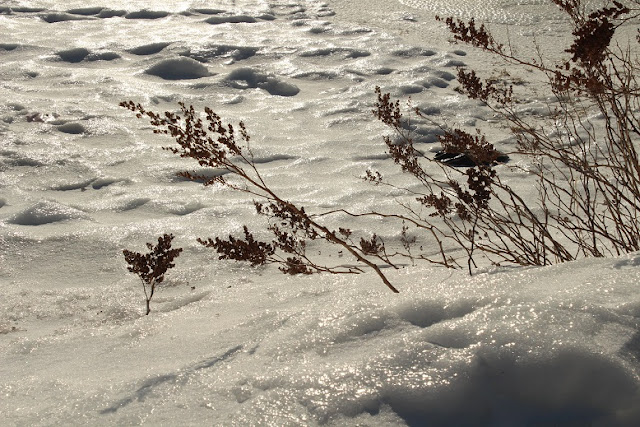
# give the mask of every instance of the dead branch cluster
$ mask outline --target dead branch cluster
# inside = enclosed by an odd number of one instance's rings
[[[573,27],[573,42],[566,48],[567,59],[551,66],[535,59],[518,57],[499,43],[485,26],[450,18],[442,19],[457,42],[469,44],[503,59],[506,63],[531,69],[546,74],[551,101],[548,116],[538,119],[519,113],[519,95],[508,82],[480,76],[476,70],[458,69],[459,90],[489,108],[507,123],[518,146],[510,155],[523,158],[536,181],[537,197],[532,205],[530,195],[521,195],[501,178],[501,171],[515,166],[501,164],[505,157],[481,132],[447,128],[439,138],[444,154],[463,153],[470,161],[464,168],[453,168],[426,155],[417,148],[397,100],[378,88],[373,114],[393,132],[383,138],[390,158],[422,188],[398,186],[376,171],[366,171],[365,181],[404,190],[411,202],[402,202],[397,212],[350,212],[346,210],[309,213],[305,208],[274,193],[257,169],[249,144],[250,139],[243,122],[237,129],[207,108],[202,115],[181,103],[179,113],[156,114],[130,101],[121,105],[150,121],[156,133],[170,135],[178,145],[167,149],[182,157],[193,159],[202,167],[227,171],[212,178],[186,172],[181,175],[208,185],[219,183],[252,197],[258,214],[268,219],[270,239],[259,242],[245,225],[242,237],[198,239],[200,243],[217,251],[220,258],[248,262],[252,265],[276,264],[286,274],[337,273],[359,273],[372,268],[390,289],[397,292],[380,268],[387,266],[398,268],[404,260],[422,260],[450,267],[467,267],[471,273],[481,258],[494,265],[545,265],[588,256],[605,256],[640,250],[640,166],[636,145],[640,139],[638,69],[635,40],[626,46],[612,43],[617,29],[638,17],[639,2],[606,2],[600,9],[588,10],[582,0],[551,0],[565,13]],[[329,229],[321,218],[338,212],[354,217],[372,217],[398,221],[402,228],[400,243],[392,251],[378,235],[365,235],[347,228]],[[322,240],[353,256],[355,265],[324,265],[309,254],[308,244]],[[420,233],[420,249],[415,236],[409,230]],[[598,112],[598,125],[594,125],[594,112]]]

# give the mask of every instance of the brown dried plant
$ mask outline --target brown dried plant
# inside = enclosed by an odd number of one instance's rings
[[[172,262],[182,252],[183,248],[171,249],[171,243],[174,237],[172,234],[165,234],[158,238],[158,243],[155,247],[150,243],[145,244],[151,252],[144,254],[130,251],[125,249],[123,252],[126,262],[129,264],[128,271],[137,274],[142,282],[146,303],[146,315],[150,314],[150,302],[155,292],[157,286],[164,281],[164,276],[168,269],[172,268],[176,265]]]
[[[640,167],[636,145],[640,139],[638,69],[637,45],[611,46],[616,30],[622,25],[638,17],[639,3],[633,0],[630,6],[614,1],[590,12],[581,0],[552,0],[568,17],[573,27],[573,41],[566,51],[570,56],[556,65],[546,65],[544,61],[518,57],[496,40],[484,25],[478,27],[473,19],[467,22],[451,18],[437,18],[448,26],[456,42],[472,45],[501,58],[511,65],[522,66],[547,75],[549,93],[555,101],[549,108],[549,118],[537,120],[522,116],[518,110],[519,98],[510,83],[493,78],[481,78],[474,70],[458,69],[459,90],[470,98],[481,101],[508,124],[518,144],[514,155],[523,156],[532,166],[527,170],[537,178],[538,202],[532,206],[500,178],[497,167],[498,154],[482,133],[473,135],[459,129],[445,130],[439,138],[445,152],[465,153],[472,161],[470,167],[460,171],[440,165],[416,150],[411,134],[406,131],[398,103],[378,89],[375,116],[394,131],[395,139],[385,137],[389,154],[404,172],[411,174],[423,185],[424,193],[415,198],[419,206],[406,209],[416,221],[436,235],[436,243],[442,248],[442,241],[451,241],[465,252],[469,269],[475,264],[474,254],[480,253],[495,264],[542,265],[571,260],[581,256],[615,255],[640,249]],[[392,185],[378,174],[370,172],[369,179],[381,184]],[[604,118],[600,127],[593,124],[594,111]],[[452,266],[457,263],[451,259],[447,264]],[[429,208],[424,215],[420,207]],[[414,114],[423,117],[417,108]]]
[[[305,208],[289,201],[274,192],[264,180],[258,169],[249,145],[250,138],[243,123],[239,123],[238,130],[231,124],[224,124],[219,116],[207,107],[202,117],[193,107],[180,103],[180,113],[167,112],[162,115],[147,110],[139,104],[130,101],[121,103],[122,106],[136,113],[139,118],[148,117],[155,133],[169,135],[177,141],[177,147],[166,147],[169,151],[182,157],[194,159],[199,166],[224,171],[211,178],[188,172],[179,173],[186,179],[202,182],[206,185],[221,184],[231,189],[244,193],[253,198],[257,213],[269,219],[268,231],[272,234],[270,242],[257,241],[247,227],[244,227],[244,237],[198,239],[199,243],[217,251],[219,258],[248,262],[253,265],[277,264],[282,272],[288,274],[307,274],[325,272],[336,274],[358,274],[369,268],[374,270],[388,288],[394,292],[398,292],[383,273],[376,261],[394,266],[389,256],[383,251],[372,253],[372,246],[357,244],[345,229],[333,230],[322,224],[318,215],[308,213]],[[324,241],[337,245],[357,261],[358,265],[326,265],[317,261],[307,250],[307,244],[314,241]]]
[[[237,129],[207,108],[203,115],[180,103],[180,113],[154,113],[131,101],[120,104],[142,117],[149,118],[155,133],[170,135],[177,143],[177,147],[166,148],[177,155],[195,160],[200,166],[224,171],[211,178],[185,172],[180,175],[209,185],[217,183],[252,196],[257,213],[269,219],[270,241],[258,241],[246,226],[243,237],[198,239],[200,243],[217,251],[221,259],[247,261],[253,265],[276,264],[286,274],[308,274],[321,272],[357,274],[370,267],[392,291],[397,292],[380,268],[387,266],[398,268],[402,260],[425,261],[453,268],[466,266],[470,273],[479,266],[476,261],[480,256],[491,264],[544,265],[572,260],[582,256],[601,256],[640,250],[640,165],[636,148],[640,135],[640,114],[637,46],[612,45],[617,28],[638,16],[640,0],[603,2],[602,8],[588,11],[582,0],[549,0],[567,15],[573,27],[573,42],[566,48],[567,59],[549,66],[542,59],[520,58],[496,40],[486,26],[451,18],[436,18],[447,25],[456,42],[466,43],[503,59],[508,65],[528,68],[546,75],[549,93],[555,101],[550,104],[548,120],[523,116],[518,109],[519,98],[528,94],[517,93],[508,81],[480,76],[475,70],[458,69],[459,91],[481,102],[509,125],[518,147],[512,155],[530,160],[528,171],[537,179],[538,199],[533,205],[501,179],[500,171],[507,166],[497,166],[504,158],[478,129],[474,134],[461,129],[444,129],[440,139],[443,154],[464,154],[468,167],[451,168],[417,149],[398,102],[378,87],[374,115],[394,132],[383,138],[390,158],[421,186],[398,186],[376,171],[367,170],[365,180],[406,192],[396,212],[351,212],[343,209],[313,213],[275,193],[261,176],[249,146],[249,136],[242,122]],[[366,235],[342,226],[335,231],[322,224],[321,218],[338,212],[357,218],[373,217],[402,223],[402,232],[396,249],[391,250],[378,235]],[[307,249],[310,242],[325,241],[351,255],[358,264],[330,266],[317,262]],[[603,118],[601,128],[592,124],[593,110]],[[414,113],[428,121],[417,108]],[[418,238],[408,230],[419,232]]]

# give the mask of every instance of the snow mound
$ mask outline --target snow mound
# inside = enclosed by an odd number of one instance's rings
[[[175,80],[196,79],[210,76],[211,74],[206,67],[199,62],[190,58],[183,57],[181,58],[177,58],[164,60],[153,66],[146,71],[147,74],[157,76],[166,80]]]
[[[86,60],[89,61],[110,61],[114,60],[119,59],[122,57],[120,55],[114,52],[106,51],[107,52],[102,52],[92,53],[87,56]]]
[[[61,59],[62,61],[72,63],[77,63],[83,61],[90,53],[89,49],[83,48],[73,48],[57,52],[57,54]]]
[[[88,219],[88,216],[82,211],[51,201],[41,201],[19,213],[9,220],[10,224],[35,226],[63,221],[78,219]]]
[[[640,419],[640,393],[636,361],[640,356],[637,326],[638,300],[623,303],[626,293],[640,277],[637,256],[619,263],[606,260],[593,267],[591,260],[549,268],[478,275],[471,278],[457,275],[436,285],[438,272],[417,269],[405,277],[401,296],[395,299],[365,288],[313,294],[313,288],[304,288],[311,294],[299,293],[300,303],[293,308],[256,314],[237,326],[236,331],[249,330],[265,334],[255,346],[250,346],[226,363],[234,373],[230,395],[239,405],[233,420],[238,424],[285,423],[287,419],[312,420],[318,424],[351,425],[382,415],[394,425],[435,425],[636,425]]]
[[[85,126],[80,123],[76,122],[68,122],[57,127],[58,131],[69,134],[82,134],[87,132],[87,130]]]
[[[18,48],[20,45],[16,43],[0,43],[0,50],[11,51],[12,51]]]
[[[272,95],[283,96],[296,96],[300,91],[298,87],[289,83],[280,80],[273,76],[261,73],[251,68],[240,68],[231,72],[225,79],[232,87],[239,89],[260,88]]]

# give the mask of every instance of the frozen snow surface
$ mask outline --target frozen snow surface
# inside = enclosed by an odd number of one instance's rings
[[[250,201],[227,190],[186,181],[175,174],[196,166],[161,149],[170,144],[117,104],[129,99],[159,111],[174,110],[180,100],[198,107],[208,105],[230,122],[246,122],[260,169],[273,188],[312,211],[347,206],[353,209],[396,209],[394,195],[359,180],[367,167],[400,176],[386,158],[381,136],[385,130],[371,118],[375,85],[412,102],[439,123],[486,130],[500,148],[511,144],[488,111],[454,92],[456,67],[467,64],[488,71],[497,63],[465,47],[451,44],[434,14],[482,18],[517,41],[536,39],[545,48],[562,50],[567,41],[567,26],[547,1],[333,0],[142,1],[136,0],[5,1],[0,4],[0,385],[0,424],[8,426],[70,425],[397,426],[640,425],[640,255],[632,254],[615,259],[586,260],[547,268],[482,269],[474,276],[420,264],[387,273],[401,293],[392,295],[375,275],[287,277],[270,268],[257,269],[220,261],[194,238],[237,233],[245,223],[261,228]],[[121,249],[142,251],[162,233],[176,234],[175,245],[185,248],[145,315],[141,283],[127,271]],[[399,229],[385,222],[357,222],[342,218],[350,227],[373,230],[390,242],[399,241]],[[434,150],[439,128],[430,122],[413,123],[423,150]],[[523,113],[543,111],[544,98],[523,100]],[[512,185],[528,188],[528,176],[505,171]]]

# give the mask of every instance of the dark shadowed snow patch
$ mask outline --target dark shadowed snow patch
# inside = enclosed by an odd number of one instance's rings
[[[90,52],[85,48],[74,48],[62,51],[56,53],[63,61],[71,63],[77,63],[82,61],[88,56]]]
[[[122,17],[126,15],[127,14],[127,10],[121,10],[103,9],[97,16],[100,18],[105,18]]]
[[[143,10],[139,11],[128,13],[124,16],[127,19],[145,19],[150,20],[163,18],[169,15],[169,12],[161,11]]]
[[[192,10],[196,13],[208,15],[215,15],[220,14],[225,12],[226,11],[221,9],[201,8],[197,8]]]
[[[331,71],[310,71],[298,73],[292,76],[293,78],[300,79],[304,79],[314,81],[331,80],[339,77],[338,73]]]
[[[94,15],[97,15],[104,10],[104,9],[105,8],[97,6],[99,7],[94,7],[78,8],[67,10],[67,14],[68,13],[75,15],[88,16]]]
[[[450,84],[445,80],[441,78],[434,76],[430,76],[420,83],[424,86],[424,87],[429,88],[433,86],[440,88],[447,88]]]
[[[233,15],[229,16],[214,16],[209,18],[204,21],[208,23],[216,25],[218,24],[235,23],[254,23],[258,21],[255,18],[247,15]]]
[[[150,55],[158,53],[171,44],[167,42],[156,42],[158,43],[153,43],[136,47],[129,50],[127,52],[137,55]]]
[[[81,16],[64,13],[49,13],[41,16],[42,20],[48,23],[53,23],[69,21],[80,20],[87,18]]]
[[[92,181],[91,186],[93,189],[98,190],[114,184],[120,182],[126,182],[126,180],[124,179],[108,178],[99,178]]]
[[[231,72],[225,79],[232,87],[240,89],[259,88],[265,90],[271,95],[284,96],[296,96],[299,92],[299,88],[296,86],[277,79],[276,77],[260,73],[250,68],[240,68]]]
[[[419,93],[423,91],[424,91],[425,87],[420,85],[414,85],[411,84],[407,85],[403,85],[399,86],[398,90],[401,95],[409,95]]]
[[[43,12],[47,9],[44,8],[34,7],[16,6],[15,6],[8,8],[12,11],[18,13],[34,13]]]
[[[19,45],[14,43],[0,43],[0,50],[11,51],[16,49]]]
[[[118,59],[122,58],[121,57],[120,55],[114,52],[101,52],[99,53],[93,53],[89,54],[86,58],[87,61],[110,61]]]
[[[432,56],[436,54],[436,52],[432,50],[425,49],[419,48],[410,48],[406,49],[402,49],[398,50],[392,52],[392,55],[399,57],[406,57],[408,58],[413,57],[428,56]]]
[[[182,57],[162,61],[148,69],[145,73],[169,80],[197,79],[204,77],[211,76],[211,74],[206,67],[199,62],[190,58]]]
[[[34,226],[75,219],[86,219],[87,215],[82,211],[51,201],[42,201],[17,214],[8,221],[12,224]]]
[[[53,186],[51,189],[57,191],[66,191],[81,190],[85,190],[94,180],[93,178],[91,179],[75,182]]]
[[[86,128],[81,124],[76,122],[71,122],[60,125],[56,128],[61,132],[69,134],[82,134],[87,132]]]

